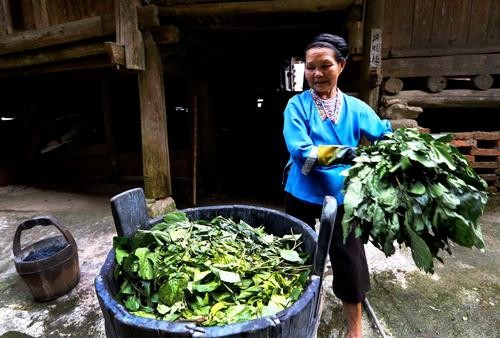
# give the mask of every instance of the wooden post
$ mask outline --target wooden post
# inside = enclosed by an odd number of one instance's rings
[[[351,56],[358,55],[362,54],[363,50],[363,0],[356,0],[354,5],[350,9],[347,18],[346,24],[348,32],[349,49],[349,53]]]
[[[168,197],[172,194],[167,129],[166,109],[163,70],[160,52],[149,29],[143,32],[143,37],[145,49],[145,71],[139,72],[138,77],[140,101],[143,168],[145,194],[147,198],[154,199],[159,199]]]
[[[141,2],[138,0],[116,0],[115,5],[116,31],[116,43],[125,47],[125,61],[127,69],[136,70],[145,70],[145,57],[143,37],[139,29],[139,23],[138,10],[141,6]]]
[[[361,64],[360,74],[361,78],[360,80],[359,97],[368,104],[376,111],[378,110],[378,104],[379,90],[382,78],[381,68],[382,62],[382,29],[383,25],[385,0],[370,0],[365,3],[363,58]]]
[[[13,31],[10,9],[9,1],[5,0],[0,0],[0,35],[11,34]]]
[[[104,117],[105,134],[106,143],[110,152],[108,154],[110,162],[110,173],[113,178],[116,178],[119,174],[119,170],[116,155],[115,134],[113,126],[112,107],[112,96],[111,73],[105,70],[102,75],[101,82],[101,101],[102,109]]]
[[[192,165],[192,205],[197,205],[197,179],[198,171],[197,173],[198,161],[198,86],[199,82],[191,79],[191,86],[192,90],[191,94],[192,106]]]

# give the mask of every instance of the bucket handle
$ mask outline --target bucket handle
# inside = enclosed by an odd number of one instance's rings
[[[61,232],[67,241],[71,245],[76,245],[74,239],[67,229],[63,226],[52,216],[40,216],[25,221],[19,224],[16,230],[13,243],[13,250],[14,256],[18,257],[21,253],[20,240],[22,231],[30,229],[38,225],[45,226],[53,225]]]
[[[330,241],[332,237],[337,211],[338,206],[337,202],[335,198],[331,196],[326,196],[324,199],[321,217],[320,222],[320,227],[318,236],[318,240],[317,249],[315,253],[314,262],[314,274],[320,277],[321,282],[322,281],[328,253],[329,253]]]

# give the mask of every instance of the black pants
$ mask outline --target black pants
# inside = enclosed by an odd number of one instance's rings
[[[348,237],[344,245],[343,240],[342,227],[341,223],[344,212],[343,206],[339,206],[336,217],[332,238],[330,244],[329,256],[332,265],[333,275],[333,290],[336,296],[344,302],[355,303],[361,302],[366,297],[366,293],[370,290],[370,282],[367,262],[365,254],[363,242],[352,233]],[[285,197],[285,212],[302,220],[313,228],[317,218],[321,217],[322,206],[306,202],[298,199],[287,193]]]

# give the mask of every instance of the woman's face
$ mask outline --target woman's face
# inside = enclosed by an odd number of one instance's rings
[[[306,51],[305,60],[305,74],[306,80],[311,88],[322,98],[328,98],[332,97],[336,94],[337,80],[345,65],[346,61],[337,62],[335,58],[335,51],[330,48],[320,47],[316,48],[312,48]]]

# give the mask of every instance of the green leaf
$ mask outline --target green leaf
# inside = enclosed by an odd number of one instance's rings
[[[411,186],[410,192],[416,195],[421,195],[425,194],[426,190],[425,186],[420,182],[418,180],[416,183]]]
[[[154,270],[152,261],[148,258],[148,254],[150,254],[150,252],[148,248],[140,248],[136,249],[134,254],[139,258],[139,276],[144,279],[146,280],[150,280],[154,279]]]
[[[122,264],[123,258],[128,257],[129,255],[129,254],[126,250],[119,248],[115,248],[115,256],[117,264],[120,265]]]
[[[411,243],[411,251],[413,259],[417,267],[429,273],[433,273],[433,264],[432,255],[429,248],[423,240],[407,225],[405,228],[409,235]]]
[[[138,299],[135,295],[128,296],[124,304],[128,310],[133,311],[135,311],[139,309],[140,305],[140,303]]]
[[[271,301],[263,308],[262,312],[262,316],[264,317],[273,315],[283,310],[284,310],[284,308],[281,304],[275,303],[272,301]]]
[[[212,282],[205,284],[193,284],[193,290],[201,293],[210,292],[214,291],[216,289],[220,286],[220,282],[218,281],[212,281]]]
[[[185,213],[181,211],[176,211],[168,213],[164,217],[164,222],[168,224],[175,224],[175,223],[188,221],[188,219]]]
[[[290,262],[296,262],[303,263],[303,261],[300,257],[297,251],[293,250],[279,250],[280,254],[280,257]]]
[[[241,281],[240,276],[239,274],[235,272],[227,271],[215,268],[213,268],[214,272],[218,275],[221,280],[221,281],[229,283],[237,283]]]
[[[226,308],[228,303],[224,302],[218,302],[212,306],[210,310],[210,316],[212,316],[212,317],[218,312],[224,308]]]
[[[160,301],[166,305],[171,306],[175,303],[184,299],[184,290],[187,285],[187,281],[184,279],[175,277],[170,279],[166,283],[161,286],[158,293]]]
[[[197,282],[200,281],[208,275],[212,273],[210,270],[201,271],[201,273],[199,269],[195,269],[193,278],[193,282]]]

